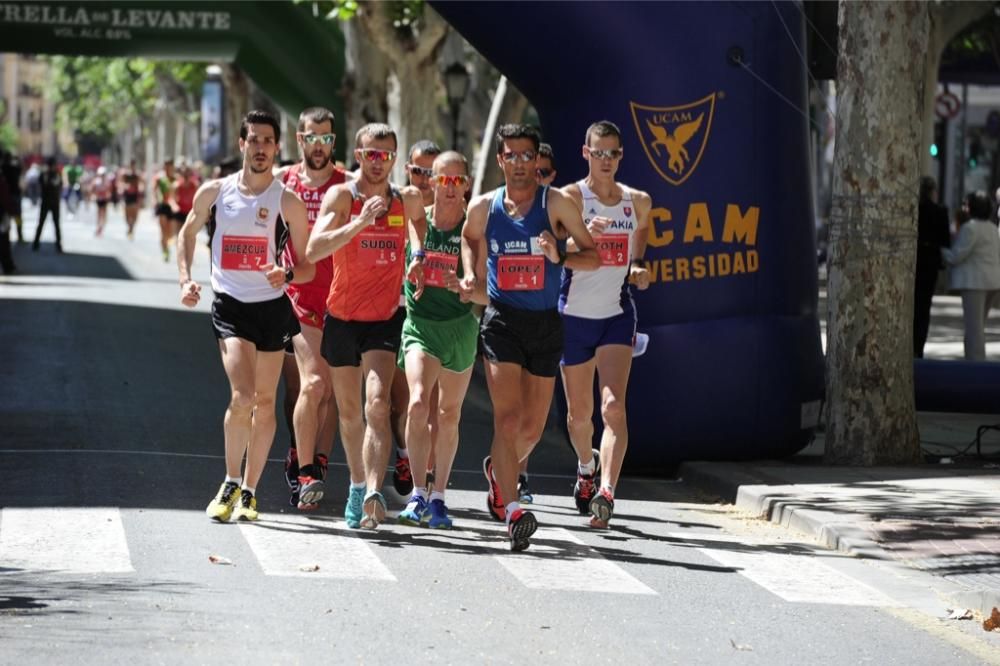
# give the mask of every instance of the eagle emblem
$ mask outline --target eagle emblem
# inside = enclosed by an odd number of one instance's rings
[[[258,208],[257,215],[258,219],[262,220],[266,220],[269,215],[269,209],[265,207]]]
[[[629,102],[636,130],[647,156],[655,170],[668,182],[674,185],[680,185],[689,178],[698,165],[706,147],[712,123],[716,92],[704,98],[688,104],[671,107],[651,107]]]

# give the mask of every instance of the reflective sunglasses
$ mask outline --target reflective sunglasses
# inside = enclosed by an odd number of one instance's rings
[[[426,168],[411,164],[408,164],[407,167],[408,172],[412,175],[419,176],[429,177],[433,175],[433,168]]]
[[[526,150],[521,152],[511,151],[506,151],[501,154],[502,160],[508,163],[516,163],[519,161],[523,163],[527,163],[536,159],[536,152],[532,150]]]
[[[329,145],[333,143],[336,135],[332,133],[320,134],[307,134],[299,133],[298,135],[306,145],[313,145],[319,143],[325,145]]]
[[[441,187],[453,186],[458,187],[467,185],[469,181],[469,177],[465,175],[445,175],[441,174],[434,177],[432,182]]]
[[[539,168],[535,170],[538,177],[543,179],[548,178],[554,173],[554,169],[546,168]]]
[[[396,156],[396,152],[394,151],[369,148],[367,149],[361,149],[358,151],[364,159],[370,162],[385,162],[392,161]]]
[[[587,149],[590,156],[598,160],[609,159],[613,160],[621,158],[623,154],[623,150],[619,148],[613,149],[597,149],[588,147]]]

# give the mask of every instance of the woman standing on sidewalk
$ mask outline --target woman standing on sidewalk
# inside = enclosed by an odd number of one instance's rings
[[[960,291],[963,307],[965,360],[985,361],[985,324],[992,306],[1000,293],[1000,234],[996,225],[991,222],[991,200],[985,191],[976,191],[966,195],[963,207],[970,219],[961,226],[951,248],[941,248],[942,257],[950,267],[950,288]]]

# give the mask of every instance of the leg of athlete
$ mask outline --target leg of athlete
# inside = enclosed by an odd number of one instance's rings
[[[399,516],[399,522],[415,526],[419,525],[427,508],[428,499],[427,476],[431,444],[431,436],[428,424],[431,414],[431,399],[436,380],[441,371],[441,364],[439,360],[416,347],[412,347],[405,354],[405,375],[409,388],[409,403],[405,421],[405,435],[413,484],[412,494],[406,506]]]
[[[328,367],[320,352],[322,330],[305,324],[292,341],[300,376],[300,389],[294,411],[293,421],[296,434],[296,444],[300,470],[300,484],[306,484],[301,487],[299,508],[313,508],[323,496],[323,473],[313,466],[316,453],[317,436],[324,421],[324,406],[332,396]]]
[[[435,472],[435,489],[441,492],[446,490],[459,441],[459,426],[462,408],[472,375],[472,368],[460,373],[443,371],[438,380],[439,389],[436,393],[438,397],[436,444],[433,461]]]
[[[606,345],[598,348],[596,360],[598,376],[601,388],[602,403],[601,408],[604,427],[601,442],[601,490],[607,490],[612,499],[617,484],[628,442],[628,436],[625,399],[632,358],[632,348],[624,345]]]
[[[409,390],[405,371],[396,371],[393,376],[390,395],[392,433],[396,444],[396,456],[393,473],[393,486],[397,493],[406,498],[413,491],[413,483],[406,437],[406,421],[409,402]]]
[[[161,232],[161,238],[160,242],[161,246],[161,253],[163,254],[165,261],[169,259],[169,241],[171,237],[171,229],[172,223],[168,215],[158,214],[158,220]],[[127,215],[128,205],[126,205],[126,213]]]
[[[380,350],[370,350],[362,354],[362,363],[365,379],[365,412],[366,422],[363,453],[367,488],[362,527],[376,528],[384,519],[386,506],[381,490],[392,445],[390,421],[390,390],[397,357],[396,353]]]
[[[592,446],[594,430],[592,419],[594,406],[593,389],[594,374],[596,369],[596,358],[583,363],[562,366],[562,376],[567,402],[567,427],[570,440],[580,462],[587,465],[592,459]]]
[[[273,442],[276,429],[276,393],[284,354],[283,350],[273,352],[256,352],[255,394],[252,424],[243,485],[254,492],[262,474]]]
[[[494,419],[494,436],[491,444],[490,457],[492,468],[492,476],[497,486],[493,493],[499,492],[500,496],[491,498],[491,510],[496,518],[503,520],[505,513],[503,508],[513,495],[518,461],[517,449],[521,428],[521,376],[524,371],[520,365],[513,363],[494,363],[484,358],[487,385],[493,407]],[[489,477],[490,470],[483,469]]]
[[[406,418],[406,427],[405,434],[415,488],[426,489],[426,472],[430,460],[431,438],[428,424],[431,416],[433,388],[441,372],[441,364],[438,359],[427,354],[423,350],[414,347],[408,350],[405,357],[405,375],[409,388],[409,402]]]
[[[291,506],[297,506],[299,498],[299,488],[298,481],[299,469],[294,424],[294,411],[299,392],[299,373],[295,355],[285,350],[282,367],[282,378],[285,386],[283,404],[283,412],[286,426],[290,440],[284,463],[285,478],[291,492],[290,502]]]
[[[232,337],[219,340],[224,368],[231,387],[231,397],[224,421],[226,468],[227,476],[234,477],[242,477],[242,462],[250,441],[254,403],[257,352],[254,344],[244,339]]]
[[[366,477],[362,451],[365,433],[365,425],[362,413],[361,398],[363,373],[361,367],[344,366],[331,368],[331,375],[339,417],[340,434],[352,484],[365,484]]]

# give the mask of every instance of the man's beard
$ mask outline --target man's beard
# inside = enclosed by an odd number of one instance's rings
[[[316,171],[324,170],[330,162],[332,158],[332,155],[322,154],[318,156],[314,155],[308,155],[306,158],[306,163],[309,169]]]

